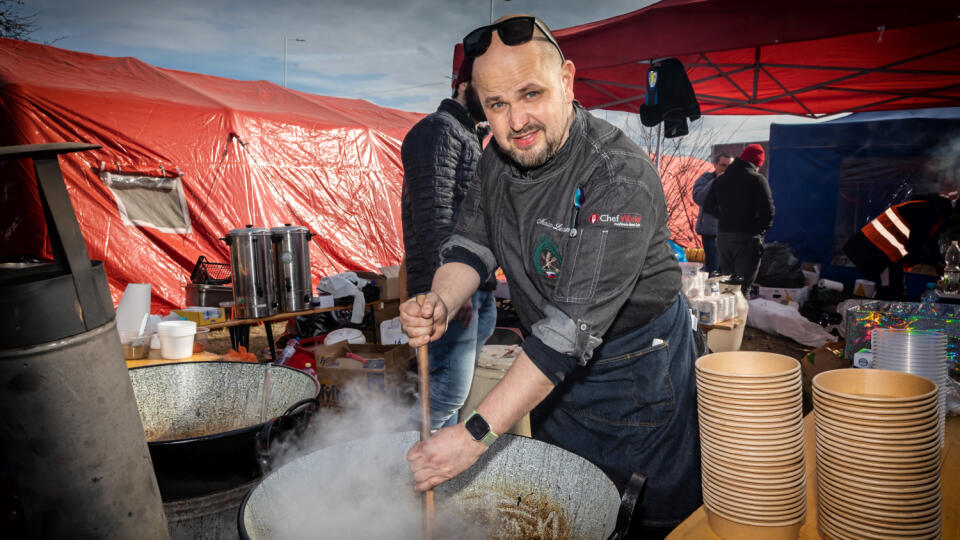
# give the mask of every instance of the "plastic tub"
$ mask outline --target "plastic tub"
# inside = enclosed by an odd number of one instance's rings
[[[147,358],[149,354],[151,338],[155,335],[151,332],[142,334],[135,332],[120,332],[120,338],[125,360],[134,360]]]
[[[160,342],[161,355],[163,359],[174,360],[189,358],[193,353],[193,347],[194,337],[197,331],[196,323],[192,321],[163,321],[158,324],[158,335]]]
[[[208,341],[208,337],[210,330],[209,328],[201,327],[196,328],[196,332],[193,343],[193,352],[194,354],[202,352],[206,349]]]

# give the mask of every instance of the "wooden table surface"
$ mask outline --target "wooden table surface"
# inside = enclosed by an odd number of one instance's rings
[[[942,482],[943,540],[960,540],[960,417],[948,417],[941,474]],[[805,522],[798,535],[801,540],[813,540],[821,538],[817,529],[817,508],[814,415],[809,413],[804,420],[804,439],[807,481],[807,509]],[[700,507],[667,536],[668,540],[722,540],[710,529],[704,508]]]
[[[214,361],[222,359],[221,355],[205,351],[194,354],[190,357],[178,360],[168,360],[161,357],[159,349],[152,349],[147,359],[137,360],[126,360],[127,368],[132,368],[174,363],[205,361]]]

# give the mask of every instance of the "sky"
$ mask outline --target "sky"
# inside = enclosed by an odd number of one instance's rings
[[[444,97],[449,97],[453,45],[472,29],[490,23],[491,0],[271,0],[86,0],[26,0],[22,13],[35,13],[36,30],[29,39],[71,50],[109,56],[132,56],[156,66],[243,80],[265,80],[282,84],[285,38],[287,86],[296,90],[325,95],[364,99],[383,106],[424,113],[433,111]],[[509,13],[535,14],[555,30],[622,14],[652,4],[653,0],[493,0],[493,19]],[[770,122],[802,122],[810,120],[786,116],[710,116],[692,125],[691,130],[705,129],[719,138],[717,142],[766,141]],[[621,126],[637,123],[626,113],[594,112]]]

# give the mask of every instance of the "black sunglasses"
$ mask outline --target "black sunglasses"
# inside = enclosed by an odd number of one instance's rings
[[[534,28],[539,28],[549,42],[554,45],[560,54],[562,61],[564,57],[558,43],[549,31],[536,17],[528,16],[522,16],[509,19],[473,30],[462,41],[465,55],[470,58],[475,58],[485,53],[490,45],[493,31],[496,30],[501,40],[505,45],[514,46],[526,43],[534,39]]]

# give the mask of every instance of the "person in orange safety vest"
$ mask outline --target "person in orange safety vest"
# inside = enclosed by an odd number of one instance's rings
[[[896,300],[903,299],[904,289],[903,270],[917,264],[942,265],[943,259],[938,246],[938,240],[941,232],[950,221],[953,210],[951,199],[941,195],[915,197],[910,201],[891,206],[868,223],[845,244],[844,251],[864,278],[877,283],[877,298]]]

